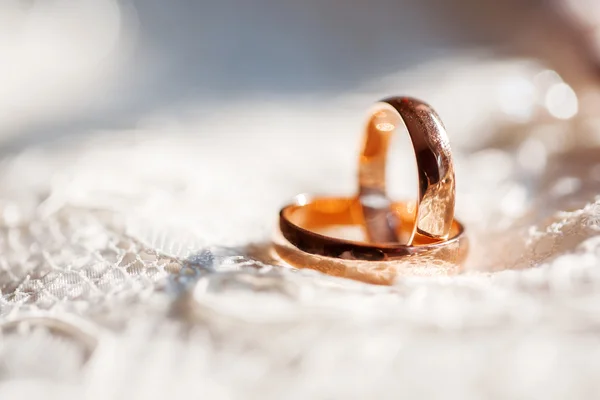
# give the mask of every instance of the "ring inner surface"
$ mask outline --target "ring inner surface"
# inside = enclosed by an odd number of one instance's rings
[[[318,198],[304,205],[292,205],[285,208],[282,213],[284,218],[298,227],[315,233],[341,240],[348,240],[367,243],[371,243],[365,229],[361,203],[357,198],[335,198]],[[413,230],[415,218],[415,202],[395,202],[389,204],[389,209],[397,221],[395,234],[399,236],[407,236]],[[455,221],[450,228],[449,239],[456,237],[463,229]],[[432,244],[438,241],[423,239],[413,243],[414,246]],[[402,243],[393,243],[398,246]],[[349,238],[348,232],[352,232]],[[349,227],[355,228],[350,231]]]

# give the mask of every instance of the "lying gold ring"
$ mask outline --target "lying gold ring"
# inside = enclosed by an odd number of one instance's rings
[[[457,221],[452,222],[448,239],[442,242],[413,246],[389,243],[383,244],[374,244],[358,241],[342,239],[320,233],[325,229],[352,225],[364,227],[364,221],[360,201],[356,198],[347,198],[327,197],[310,199],[302,195],[297,197],[295,202],[283,208],[280,213],[279,229],[274,239],[274,248],[278,256],[284,261],[293,267],[314,269],[328,274],[378,284],[391,284],[398,276],[448,275],[460,272],[468,250],[468,241],[462,225]],[[390,203],[391,211],[400,222],[396,234],[412,230],[414,223],[414,214],[409,211],[406,202]]]
[[[365,130],[363,147],[359,161],[359,197],[362,205],[369,241],[376,243],[399,242],[407,245],[440,241],[446,240],[452,228],[455,204],[455,183],[454,168],[449,143],[445,129],[439,117],[431,107],[417,99],[405,97],[391,97],[376,103],[371,111]],[[415,221],[410,231],[402,230],[402,236],[397,236],[396,226],[399,222],[391,211],[386,192],[386,160],[391,134],[404,123],[407,129],[415,152],[419,182]]]

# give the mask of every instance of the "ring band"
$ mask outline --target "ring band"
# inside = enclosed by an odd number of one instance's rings
[[[359,196],[369,241],[373,243],[403,243],[407,245],[439,242],[447,239],[452,229],[455,204],[455,183],[454,168],[449,143],[445,129],[437,113],[428,105],[414,98],[402,97],[391,97],[376,103],[371,112],[365,129],[364,142],[359,161]],[[411,230],[402,229],[399,236],[397,226],[399,222],[391,208],[391,203],[386,194],[386,161],[391,135],[403,122],[407,129],[414,149],[417,166],[419,183],[415,219]]]
[[[294,267],[315,269],[327,274],[380,284],[391,284],[398,276],[409,275],[448,275],[460,272],[468,249],[468,241],[462,225],[455,220],[451,225],[450,236],[446,241],[415,246],[388,243],[384,244],[375,244],[343,239],[317,233],[321,229],[351,225],[364,225],[360,201],[356,198],[327,197],[308,199],[304,196],[297,196],[296,202],[283,208],[280,213],[279,231],[274,240],[274,249],[279,257]],[[409,211],[406,203],[398,202],[389,205],[392,212],[400,223],[398,230],[413,230],[414,214]]]

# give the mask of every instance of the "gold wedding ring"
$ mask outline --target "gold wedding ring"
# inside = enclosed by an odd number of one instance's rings
[[[273,243],[277,256],[293,267],[315,269],[328,274],[380,284],[391,284],[398,276],[415,275],[447,275],[459,272],[468,251],[468,240],[464,233],[464,226],[454,219],[455,197],[455,177],[451,153],[445,129],[439,117],[431,107],[417,99],[402,97],[392,97],[377,103],[370,112],[365,129],[364,142],[359,160],[358,193],[354,198],[298,196],[293,203],[286,206],[280,211],[279,224]],[[391,202],[386,193],[386,162],[391,135],[402,125],[406,126],[415,152],[419,182],[417,201],[411,207],[409,202]],[[340,237],[339,232],[347,232],[350,227],[358,228],[359,238]]]
[[[447,239],[452,225],[455,203],[455,183],[454,168],[449,143],[445,129],[437,113],[428,105],[417,99],[404,97],[392,97],[375,104],[370,113],[365,130],[363,146],[359,161],[359,191],[358,196],[362,205],[369,240],[376,243],[399,242],[409,245],[413,243],[430,243]],[[390,202],[386,193],[386,169],[388,148],[391,136],[402,125],[406,126],[413,146],[418,172],[418,195],[416,205],[416,221],[411,232],[403,232],[402,237],[397,237],[395,226],[398,222],[389,208]]]
[[[399,276],[425,276],[454,274],[459,272],[468,250],[468,241],[464,233],[464,227],[457,221],[452,222],[449,237],[446,241],[415,246],[408,246],[397,243],[376,244],[355,240],[350,240],[333,236],[332,231],[352,227],[362,229],[364,225],[360,201],[356,197],[350,198],[322,197],[311,199],[303,195],[296,197],[295,202],[281,209],[279,224],[273,243],[277,255],[288,264],[294,267],[315,269],[327,274],[379,284],[390,284]],[[397,235],[413,230],[414,213],[409,210],[405,202],[390,203],[390,210],[400,222]]]

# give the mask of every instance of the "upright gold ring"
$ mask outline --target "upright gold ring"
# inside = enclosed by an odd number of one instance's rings
[[[359,161],[359,194],[369,240],[376,243],[399,242],[409,245],[413,243],[430,243],[447,239],[452,226],[455,204],[455,174],[449,142],[444,126],[436,112],[428,105],[417,99],[405,97],[391,97],[376,103],[370,112],[364,135],[364,142]],[[403,232],[402,237],[397,237],[397,230],[395,226],[398,222],[390,208],[386,190],[386,167],[388,150],[391,136],[402,124],[406,126],[413,146],[416,159],[419,185],[416,206],[415,223],[411,232]]]

